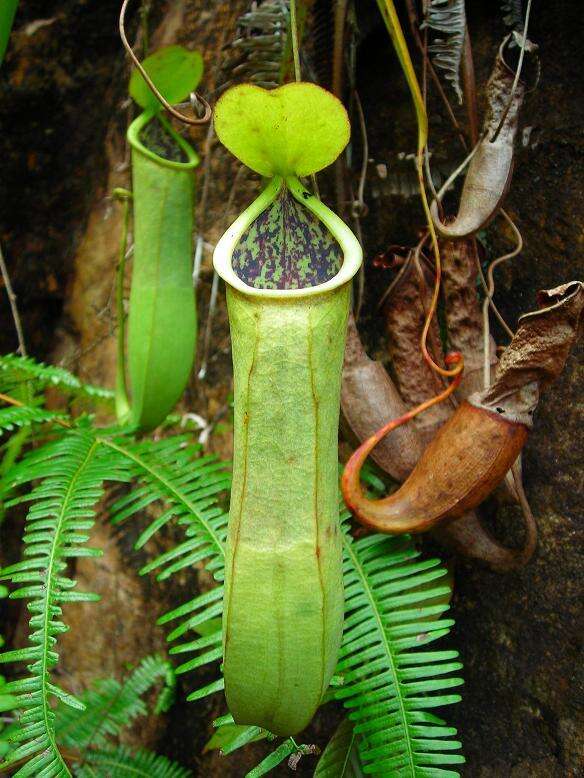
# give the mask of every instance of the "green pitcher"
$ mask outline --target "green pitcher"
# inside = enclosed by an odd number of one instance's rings
[[[250,85],[233,88],[222,97],[216,108],[216,130],[221,141],[253,169],[271,177],[262,193],[225,233],[215,249],[214,267],[226,284],[232,342],[235,395],[234,466],[227,551],[224,614],[224,671],[227,702],[236,722],[258,725],[278,735],[295,735],[310,722],[328,686],[335,667],[342,632],[343,612],[342,562],[338,502],[338,428],[341,375],[352,280],[362,261],[361,247],[350,229],[300,182],[298,175],[306,176],[333,162],[348,141],[348,123],[343,106],[331,95],[313,84],[290,84],[269,92]],[[308,132],[299,130],[309,118]]]

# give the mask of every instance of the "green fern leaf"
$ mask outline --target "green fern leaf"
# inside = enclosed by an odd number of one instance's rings
[[[345,719],[339,726],[324,751],[318,763],[313,778],[363,778],[364,774],[360,765],[357,748],[357,737],[355,733],[353,724],[349,719]]]
[[[215,733],[207,743],[204,750],[205,751],[220,749],[222,755],[226,756],[243,747],[249,744],[266,738],[269,733],[265,730],[257,726],[239,725],[234,724],[232,717],[229,715],[224,718],[224,723],[213,722],[216,729]]]
[[[448,609],[446,572],[437,560],[421,560],[410,539],[373,535],[354,542],[347,533],[344,542],[344,579],[346,591],[346,615],[345,634],[338,671],[345,681],[331,693],[348,708],[364,773],[415,776],[458,775],[444,766],[463,762],[454,730],[428,711],[460,700],[459,695],[448,692],[463,683],[454,673],[461,668],[456,651],[418,651],[421,647],[447,634],[453,621],[439,617]],[[227,516],[218,501],[229,480],[223,465],[212,458],[199,457],[199,449],[180,436],[155,443],[122,439],[104,442],[124,459],[125,479],[136,478],[142,484],[118,501],[114,508],[114,521],[123,522],[158,501],[164,506],[162,513],[142,534],[137,544],[143,545],[173,519],[185,528],[186,541],[161,555],[141,572],[157,571],[160,579],[198,563],[205,563],[220,583],[223,577]],[[177,669],[178,673],[196,670],[221,661],[221,634],[220,625],[222,584],[173,610],[159,621],[164,624],[176,623],[168,640],[187,639],[170,648],[173,655],[192,655]],[[286,740],[249,775],[260,776],[294,753],[296,747]],[[224,688],[221,676],[187,697],[194,701]],[[349,514],[343,510],[344,522]]]
[[[230,487],[230,474],[225,463],[212,456],[201,456],[200,447],[192,444],[188,436],[177,436],[154,443],[148,440],[138,443],[120,442],[113,444],[126,460],[129,476],[137,479],[142,484],[117,501],[112,508],[112,522],[120,524],[156,503],[161,503],[165,509],[139,536],[136,544],[139,549],[171,521],[177,521],[184,531],[185,540],[154,559],[140,571],[143,576],[156,571],[158,580],[165,580],[180,571],[203,563],[219,582],[223,580],[228,516],[218,500]],[[223,585],[219,584],[216,588],[180,606],[159,620],[160,625],[178,621],[167,638],[172,643],[188,633],[213,625],[208,634],[172,648],[170,654],[194,652],[195,656],[179,666],[175,671],[180,674],[221,660],[221,622]],[[223,682],[221,678],[191,693],[187,699],[193,701],[223,689]]]
[[[89,746],[102,747],[109,745],[108,738],[116,735],[125,727],[131,724],[135,719],[148,713],[148,707],[143,698],[146,693],[162,682],[162,689],[154,709],[154,713],[165,712],[170,706],[174,698],[175,686],[175,676],[171,664],[160,656],[147,656],[122,684],[111,677],[94,682],[93,688],[85,692],[81,697],[85,709],[81,714],[65,705],[59,705],[56,710],[55,725],[56,742],[60,745],[85,752]]]
[[[503,13],[503,20],[506,26],[512,29],[522,31],[524,26],[523,5],[522,0],[501,0],[501,9]]]
[[[22,712],[19,730],[12,736],[19,744],[1,765],[1,769],[28,759],[15,775],[20,777],[51,778],[70,774],[56,744],[54,732],[55,713],[50,705],[51,697],[76,708],[83,708],[83,704],[51,681],[51,671],[59,661],[56,646],[57,636],[68,629],[60,619],[64,603],[97,600],[96,595],[74,591],[75,583],[66,574],[68,560],[82,556],[97,556],[102,552],[87,547],[88,531],[93,525],[95,518],[95,504],[103,497],[103,481],[124,477],[112,456],[104,456],[98,440],[90,430],[72,430],[24,458],[11,472],[11,485],[40,480],[30,494],[11,503],[31,502],[23,540],[25,547],[23,560],[4,569],[0,576],[0,580],[10,580],[16,587],[10,594],[11,599],[27,599],[30,613],[30,646],[0,654],[0,662],[26,662],[29,676],[6,683],[4,690],[15,697]]]
[[[346,598],[344,637],[337,672],[344,676],[344,685],[335,690],[334,696],[347,708],[357,736],[359,752],[364,773],[415,777],[459,774],[454,772],[438,770],[438,766],[462,763],[465,759],[455,752],[462,744],[452,739],[456,732],[428,710],[460,701],[460,696],[450,691],[462,684],[462,680],[452,674],[461,669],[456,650],[420,651],[422,647],[448,634],[453,621],[437,617],[449,608],[442,600],[450,588],[444,584],[447,573],[437,560],[422,560],[408,537],[389,537],[376,534],[354,541],[346,531],[344,541],[344,575]]]
[[[430,0],[422,27],[426,27],[444,36],[433,40],[428,49],[437,68],[444,72],[446,80],[452,84],[460,103],[463,101],[462,91],[460,81],[460,67],[464,46],[466,23],[465,0]]]
[[[110,390],[84,383],[78,378],[63,368],[52,366],[48,366],[29,357],[23,357],[16,354],[0,355],[0,385],[4,393],[11,393],[15,387],[31,382],[37,390],[51,386],[56,388],[66,395],[83,396],[96,400],[107,402],[112,402],[115,394]]]
[[[227,514],[218,504],[218,497],[230,487],[230,476],[225,464],[210,456],[200,456],[200,447],[192,444],[187,436],[175,436],[162,441],[145,441],[138,443],[112,442],[108,444],[125,458],[129,476],[137,479],[142,484],[117,502],[112,508],[112,521],[119,524],[157,502],[163,504],[167,510],[140,535],[136,546],[141,547],[158,531],[173,519],[185,529],[186,541],[158,557],[142,570],[143,574],[158,570],[158,579],[162,581],[178,571],[204,561],[208,570],[221,578],[224,564],[224,546],[227,530]]]
[[[165,757],[145,750],[141,750],[134,753],[122,746],[115,749],[94,751],[88,754],[85,763],[75,769],[75,777],[80,778],[190,778],[193,773]]]
[[[26,405],[22,407],[14,406],[4,408],[0,408],[0,433],[7,431],[12,431],[17,428],[27,426],[33,423],[40,424],[42,423],[53,422],[57,419],[62,419],[67,418],[62,414],[56,413],[40,408]]]
[[[296,752],[297,747],[293,739],[289,738],[282,743],[259,764],[246,774],[246,778],[258,778],[269,773],[286,759]]]

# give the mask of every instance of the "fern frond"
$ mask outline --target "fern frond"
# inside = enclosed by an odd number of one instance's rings
[[[512,29],[522,31],[524,26],[523,5],[522,0],[501,0],[501,8],[503,15],[503,20],[506,26]]]
[[[290,19],[289,4],[287,0],[265,0],[260,4],[254,3],[237,21],[237,30],[235,39],[229,45],[231,55],[224,68],[226,72],[223,80],[227,81],[226,86],[231,84],[231,78],[235,77],[239,81],[248,81],[265,88],[273,88],[283,83],[286,73]]]
[[[139,536],[136,545],[139,549],[173,519],[184,529],[185,540],[154,559],[139,572],[144,575],[156,571],[158,580],[164,580],[181,570],[203,563],[219,582],[224,578],[225,549],[228,515],[218,502],[220,497],[230,487],[230,474],[225,463],[212,456],[200,456],[200,446],[192,444],[187,436],[178,436],[157,442],[144,441],[137,444],[124,442],[112,443],[125,459],[129,476],[137,479],[141,485],[117,501],[112,508],[112,521],[119,524],[156,503],[162,504],[164,510]],[[207,625],[222,613],[223,584],[219,584],[216,588],[187,602],[161,618],[158,623],[165,625],[180,619],[167,638],[171,643],[201,625]],[[178,675],[221,659],[221,620],[207,634],[171,649],[170,653],[195,652],[195,657],[180,665],[176,671]],[[193,701],[223,689],[222,677],[202,688],[197,689],[188,696],[188,700]]]
[[[72,430],[24,459],[14,470],[14,482],[22,483],[40,480],[29,495],[11,502],[30,502],[23,541],[25,545],[24,560],[3,569],[0,580],[8,580],[18,587],[11,592],[10,598],[28,600],[28,608],[31,613],[29,647],[0,653],[0,662],[25,662],[29,673],[27,677],[9,682],[5,687],[8,693],[15,696],[22,712],[19,729],[14,737],[19,743],[0,769],[28,759],[15,775],[20,777],[51,778],[70,774],[57,746],[54,733],[55,714],[49,703],[52,697],[74,708],[83,709],[83,704],[51,681],[51,671],[59,661],[56,649],[57,636],[68,629],[61,620],[63,603],[99,600],[95,594],[74,591],[75,583],[66,574],[68,560],[84,556],[99,556],[101,551],[87,547],[88,531],[93,525],[95,518],[95,506],[102,496],[104,481],[124,476],[117,473],[117,466],[111,455],[105,456],[94,433],[90,430]]]
[[[43,408],[26,405],[21,407],[16,406],[12,406],[0,408],[0,433],[7,431],[12,431],[18,428],[27,426],[33,423],[39,424],[67,418],[62,414],[46,410]]]
[[[444,600],[451,590],[445,583],[446,572],[437,560],[421,560],[409,537],[393,538],[375,535],[354,542],[346,531],[344,542],[344,581],[346,592],[346,625],[338,672],[344,677],[344,684],[331,690],[331,695],[347,707],[358,747],[358,760],[351,749],[353,774],[360,768],[367,774],[391,774],[413,777],[458,775],[442,766],[464,762],[453,730],[428,710],[458,701],[460,696],[447,692],[463,682],[453,675],[461,666],[456,652],[415,650],[447,634],[453,622],[439,617],[449,608]],[[219,585],[171,611],[158,621],[164,625],[176,622],[168,641],[185,640],[170,648],[171,655],[187,655],[176,673],[190,672],[221,661],[221,619],[227,516],[218,503],[220,493],[228,486],[229,478],[224,465],[209,457],[199,457],[199,448],[180,437],[157,442],[105,441],[125,460],[126,478],[137,478],[141,485],[115,503],[113,520],[120,523],[158,502],[163,506],[162,512],[142,533],[136,545],[142,546],[173,518],[184,527],[188,538],[175,549],[167,551],[142,570],[143,574],[157,570],[159,578],[166,578],[186,567],[202,562],[213,572]],[[250,778],[264,774],[291,755],[301,753],[292,741],[285,741],[249,774]],[[190,693],[188,700],[195,700],[224,688],[221,674],[203,688]],[[258,736],[257,728],[245,728],[228,750],[233,751]],[[343,508],[345,525],[349,515]],[[331,750],[328,758],[338,758]]]
[[[463,99],[460,81],[460,68],[464,45],[466,23],[465,0],[430,0],[422,27],[426,27],[444,36],[444,37],[434,39],[428,48],[436,67],[444,72],[446,80],[450,82],[461,104]]]
[[[220,749],[222,755],[226,756],[243,747],[249,744],[266,738],[269,734],[267,731],[259,727],[251,725],[235,725],[232,715],[228,714],[216,720],[212,723],[216,729],[215,733],[206,745],[204,751]]]
[[[230,476],[225,464],[213,456],[200,456],[200,446],[192,444],[187,436],[177,436],[161,441],[154,442],[149,440],[138,443],[113,442],[107,443],[124,457],[129,476],[137,479],[141,486],[122,498],[113,506],[112,521],[120,523],[155,503],[160,503],[166,507],[161,516],[154,520],[138,539],[137,546],[142,547],[155,533],[173,519],[185,529],[186,541],[167,553],[159,556],[140,572],[145,573],[159,570],[158,579],[163,580],[179,570],[206,560],[206,568],[218,577],[222,577],[224,561],[224,543],[227,531],[227,514],[218,504],[218,496],[229,488]]]
[[[145,750],[141,750],[134,753],[125,747],[121,746],[115,749],[91,752],[86,758],[85,763],[75,769],[75,777],[80,778],[96,778],[100,776],[111,778],[191,778],[192,772],[165,757]]]
[[[109,744],[108,738],[117,735],[121,729],[129,725],[138,717],[147,715],[148,707],[143,696],[153,688],[162,683],[162,689],[154,709],[155,713],[165,712],[170,706],[174,697],[175,685],[175,675],[171,664],[161,656],[147,656],[122,684],[112,677],[95,681],[92,688],[79,697],[86,708],[81,712],[74,710],[67,706],[59,705],[56,710],[55,725],[56,742],[60,745],[84,751],[90,746],[101,748]]]
[[[112,402],[115,395],[112,391],[85,383],[65,369],[54,366],[49,366],[30,357],[24,357],[16,354],[0,355],[0,385],[7,394],[14,388],[27,382],[32,382],[38,390],[51,386],[68,395],[83,396],[96,400]]]
[[[337,671],[344,676],[344,685],[335,690],[334,696],[347,708],[357,736],[360,756],[364,773],[414,777],[455,776],[459,774],[439,767],[463,762],[465,758],[454,752],[462,745],[452,738],[457,732],[428,711],[461,700],[450,691],[462,684],[462,680],[452,674],[461,669],[457,651],[420,651],[422,647],[448,634],[453,621],[438,617],[449,608],[443,599],[450,589],[444,583],[447,573],[437,560],[421,560],[409,537],[389,537],[376,534],[354,541],[346,531],[344,537],[344,576],[346,597],[344,634]]]
[[[339,726],[328,743],[318,763],[313,778],[363,778],[364,774],[360,765],[357,748],[357,737],[355,733],[353,724],[349,719],[345,719]]]
[[[259,778],[267,774],[297,751],[297,746],[293,738],[289,738],[283,742],[273,751],[267,756],[255,767],[247,773],[245,778]]]
[[[453,739],[456,732],[428,710],[459,701],[460,696],[449,692],[463,683],[455,674],[461,667],[456,650],[424,651],[417,650],[449,633],[452,621],[441,617],[448,608],[449,589],[447,572],[437,559],[422,560],[409,537],[393,538],[376,534],[354,542],[348,532],[348,512],[343,508],[342,519],[345,525],[344,550],[344,582],[346,594],[346,616],[344,638],[337,672],[345,679],[341,686],[331,689],[332,697],[342,702],[348,710],[350,720],[320,770],[330,769],[327,763],[341,757],[349,726],[353,726],[350,765],[346,765],[346,775],[377,774],[424,778],[459,775],[443,766],[464,762],[458,741]],[[221,660],[221,624],[219,618],[222,589],[220,585],[175,610],[160,620],[163,625],[175,619],[187,618],[169,639],[181,637],[188,631],[198,632],[199,636],[171,648],[170,654],[195,654],[177,668],[177,673],[191,671]],[[249,776],[262,775],[261,770],[277,763],[293,753],[286,741]],[[221,675],[205,687],[192,693],[188,699],[195,700],[223,688],[223,680]],[[243,731],[230,752],[241,746],[258,734],[250,728]],[[227,718],[220,723],[231,723],[233,719]]]

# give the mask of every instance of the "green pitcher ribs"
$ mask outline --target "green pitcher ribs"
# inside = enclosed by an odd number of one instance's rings
[[[236,722],[259,725],[278,735],[294,735],[307,726],[324,696],[335,667],[341,639],[344,606],[338,502],[338,427],[341,375],[352,279],[361,264],[361,249],[347,226],[301,185],[297,178],[275,176],[258,199],[244,212],[218,243],[214,259],[216,271],[225,280],[232,339],[235,393],[234,466],[227,551],[224,614],[224,672],[227,703]]]
[[[343,593],[340,562],[341,546],[338,523],[337,436],[340,378],[349,295],[347,286],[319,298],[300,298],[291,302],[263,301],[230,290],[228,301],[233,341],[236,416],[235,421],[236,449],[231,510],[225,621],[225,650],[224,665],[228,703],[235,719],[257,724],[281,735],[297,733],[308,724],[321,699],[335,667],[342,629]]]

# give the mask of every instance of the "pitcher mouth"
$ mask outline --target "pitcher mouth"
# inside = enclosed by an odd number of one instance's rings
[[[176,132],[170,123],[164,116],[148,111],[144,111],[132,122],[127,132],[128,141],[133,149],[162,166],[177,170],[192,170],[199,164],[199,157],[190,144]],[[143,133],[152,122],[158,122],[163,131],[167,133],[169,139],[176,147],[182,157],[180,161],[161,155],[146,145]]]
[[[362,261],[362,249],[354,234],[341,219],[304,187],[296,177],[283,178],[276,175],[262,192],[228,229],[220,239],[214,251],[213,263],[216,272],[229,286],[248,296],[277,299],[295,299],[319,295],[336,289],[350,282],[360,268]],[[258,218],[269,209],[282,194],[286,189],[295,201],[308,210],[326,229],[337,245],[340,253],[341,265],[337,272],[327,280],[295,288],[264,288],[256,285],[252,286],[233,268],[233,256],[243,237]]]

